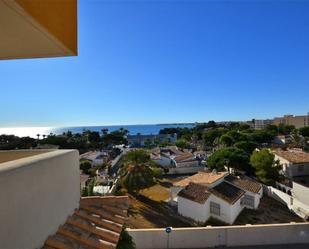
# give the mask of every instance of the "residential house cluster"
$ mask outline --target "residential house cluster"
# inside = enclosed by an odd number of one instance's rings
[[[232,175],[227,172],[211,172],[201,171],[194,175],[186,178],[178,182],[174,183],[171,189],[171,203],[177,206],[179,214],[192,219],[200,223],[205,223],[209,218],[213,218],[232,225],[238,216],[244,208],[257,209],[263,194],[263,189],[261,184],[245,176],[236,176]]]
[[[201,152],[197,154],[193,153],[189,150],[182,150],[174,146],[170,146],[166,147],[157,147],[151,151],[151,158],[154,162],[167,170],[169,174],[182,174],[195,173],[199,171],[204,169],[204,164],[202,163],[206,156],[206,154],[201,153]]]

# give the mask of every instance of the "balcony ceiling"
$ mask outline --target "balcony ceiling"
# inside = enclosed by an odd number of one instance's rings
[[[0,59],[36,58],[41,57],[47,57],[70,56],[77,55],[77,32],[76,25],[77,21],[76,12],[76,0],[59,1],[41,0],[34,1],[28,0],[0,0]]]

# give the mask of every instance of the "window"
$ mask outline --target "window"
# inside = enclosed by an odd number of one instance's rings
[[[299,165],[298,168],[298,172],[304,172],[304,165]]]
[[[254,208],[254,197],[249,195],[248,195],[245,194],[243,199],[242,200],[242,204],[250,207]]]
[[[214,202],[210,202],[210,213],[213,214],[220,216],[220,204]]]

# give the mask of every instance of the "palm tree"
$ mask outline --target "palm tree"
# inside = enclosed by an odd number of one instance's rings
[[[298,130],[296,129],[295,129],[291,132],[290,137],[291,135],[291,147],[303,148],[304,146],[304,140],[302,136],[300,135]]]
[[[153,182],[153,177],[154,177],[152,169],[153,164],[149,154],[145,150],[141,149],[135,149],[128,152],[123,158],[123,166],[121,170],[121,178],[123,186],[132,194],[137,195],[141,189],[149,187]]]
[[[39,141],[40,135],[40,134],[35,135],[37,136],[37,137]]]

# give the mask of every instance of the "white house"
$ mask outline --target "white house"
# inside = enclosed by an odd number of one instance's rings
[[[178,212],[182,215],[193,219],[196,221],[203,223],[207,221],[211,217],[215,218],[229,224],[233,224],[237,217],[243,209],[244,207],[241,203],[242,198],[246,192],[226,182],[222,182],[215,187],[211,189],[205,186],[197,184],[191,183],[184,189],[178,193]]]
[[[152,160],[157,164],[163,167],[167,168],[175,166],[174,163],[173,159],[172,159],[167,155],[163,153],[160,152],[160,148],[159,151],[152,151],[152,153],[150,155]]]
[[[229,224],[232,224],[243,209],[244,208],[257,209],[260,203],[263,193],[262,185],[248,177],[237,177],[230,175],[226,172],[199,172],[198,174],[184,179],[174,184],[174,185],[171,189],[171,199],[173,203],[177,203],[179,213],[184,216],[191,218],[199,222],[204,222],[211,217],[215,218]]]
[[[91,151],[80,155],[80,160],[84,160],[88,161],[93,165],[91,166],[96,166],[101,165],[106,161],[108,157],[108,153],[104,151]]]
[[[227,172],[215,172],[217,171],[210,172],[204,171],[200,171],[200,172],[176,182],[172,184],[174,185],[170,188],[170,200],[171,204],[177,202],[178,194],[179,192],[191,183],[199,184],[205,186],[209,188],[211,188],[220,183],[223,182],[225,176],[229,175],[228,174]]]
[[[163,167],[169,170],[168,174],[189,174],[196,173],[204,169],[202,162],[201,164],[201,159],[187,150],[180,150],[175,146],[171,146],[164,148],[156,148],[152,150],[151,154],[151,158],[154,162]]]
[[[305,176],[309,175],[309,153],[303,151],[299,149],[289,149],[287,150],[278,150],[274,151],[275,159],[275,160],[279,160],[279,161],[282,166],[282,172],[286,177],[291,178],[299,176]]]
[[[260,199],[262,198],[263,194],[263,190],[262,185],[256,182],[249,178],[245,177],[236,177],[232,175],[228,175],[224,180],[229,183],[245,191],[245,194],[243,199],[242,200],[242,204],[248,208],[253,209],[257,209],[260,203]]]

